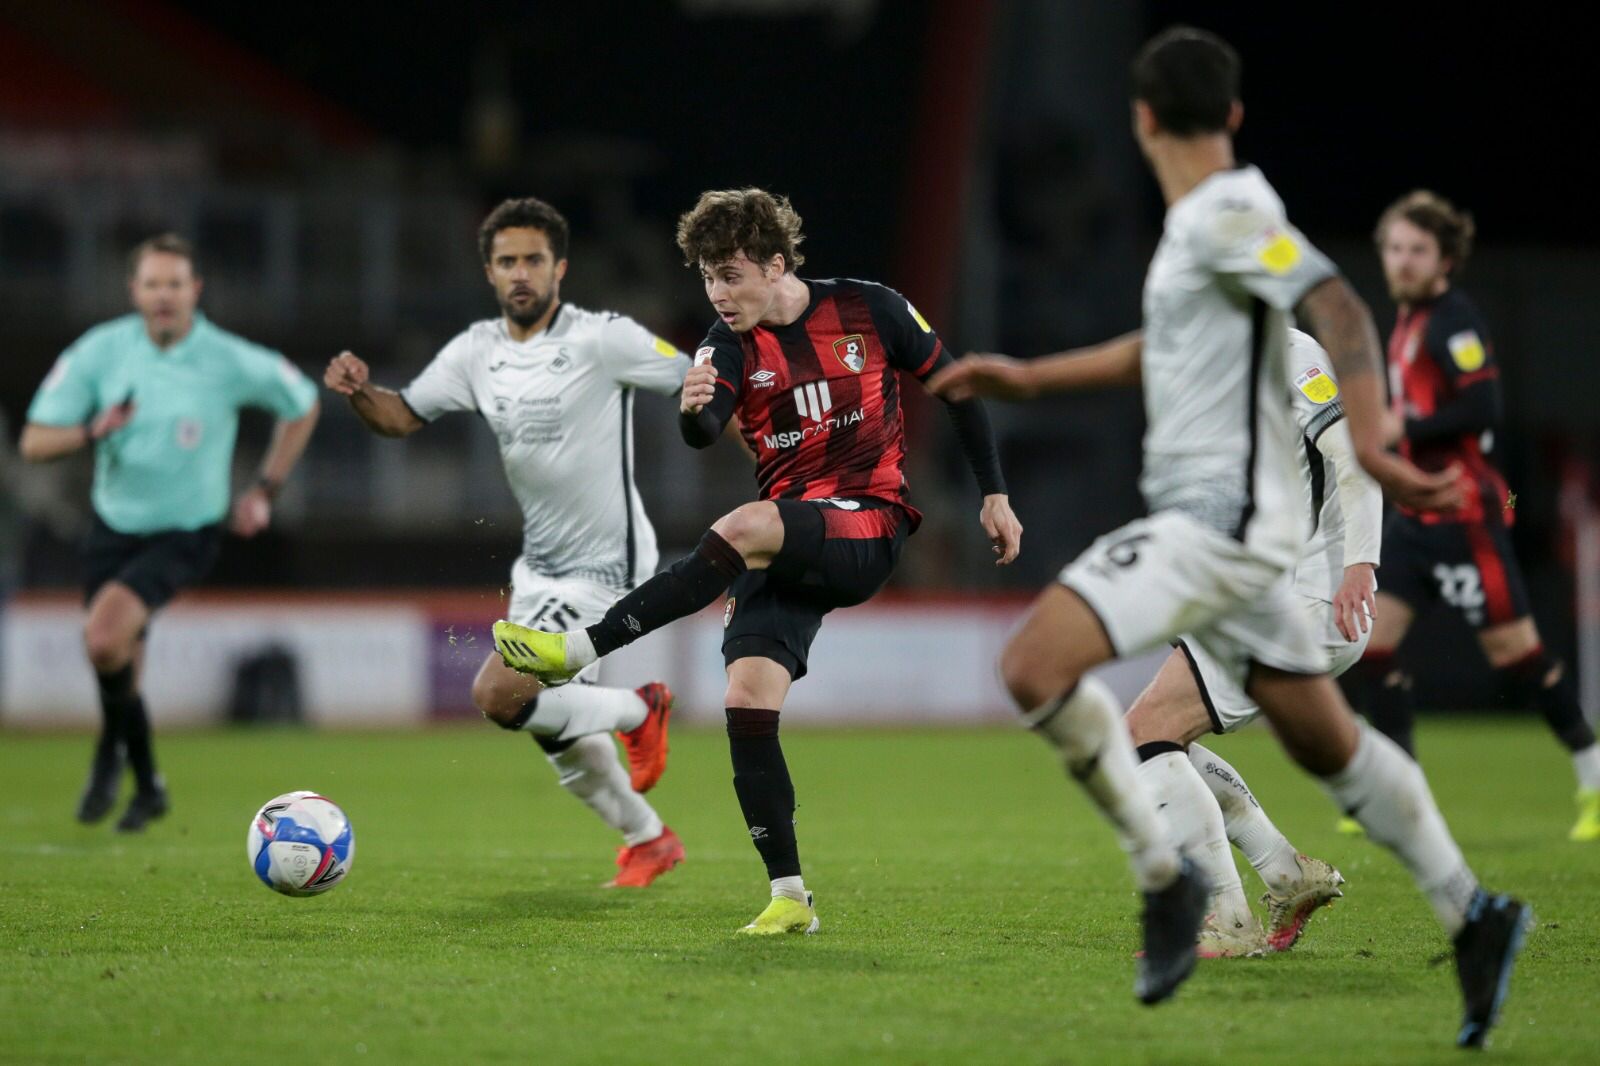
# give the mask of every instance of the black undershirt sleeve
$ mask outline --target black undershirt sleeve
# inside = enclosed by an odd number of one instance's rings
[[[717,382],[713,397],[696,415],[690,415],[680,411],[679,420],[680,433],[687,444],[698,449],[708,447],[721,437],[736,408],[741,372],[742,360],[735,347],[713,333],[696,353],[697,361],[710,347],[712,364],[717,368]]]
[[[1404,433],[1408,440],[1419,443],[1471,433],[1476,433],[1493,428],[1499,422],[1499,391],[1492,380],[1484,380],[1466,387],[1431,415],[1425,417],[1406,420]]]
[[[1007,493],[1000,462],[997,443],[985,408],[980,400],[972,398],[961,402],[946,403],[946,408],[962,450],[984,496]]]

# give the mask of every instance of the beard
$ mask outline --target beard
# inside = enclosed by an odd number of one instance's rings
[[[547,313],[554,299],[553,291],[542,294],[530,290],[531,300],[524,309],[518,310],[510,298],[501,298],[500,303],[505,316],[522,329],[529,328]]]

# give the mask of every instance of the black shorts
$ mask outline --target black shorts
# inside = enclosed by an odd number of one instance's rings
[[[904,509],[875,500],[776,500],[784,526],[784,547],[768,570],[747,570],[730,587],[724,615],[724,657],[727,664],[746,657],[768,657],[786,668],[794,680],[807,673],[807,657],[824,615],[833,609],[864,603],[886,583],[895,566],[910,523]]]
[[[144,535],[125,534],[112,529],[96,515],[83,548],[85,571],[85,604],[89,602],[107,582],[116,581],[128,586],[152,612],[170,601],[181,588],[199,581],[212,569],[220,553],[222,538],[222,526],[215,524],[191,531],[176,530]]]
[[[1395,595],[1418,613],[1438,602],[1446,603],[1472,628],[1483,629],[1515,621],[1530,615],[1529,599],[1521,572],[1513,551],[1509,530],[1497,515],[1480,522],[1427,524],[1399,512],[1393,512],[1385,524],[1378,577],[1380,589]]]

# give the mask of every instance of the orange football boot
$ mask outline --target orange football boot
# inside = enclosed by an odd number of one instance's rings
[[[668,752],[668,727],[674,699],[669,688],[660,682],[651,682],[635,690],[648,707],[646,718],[636,729],[616,734],[624,747],[630,768],[631,785],[635,791],[642,794],[650,790],[658,782],[666,767]]]
[[[614,879],[602,887],[647,887],[660,875],[669,871],[684,859],[685,850],[679,836],[668,827],[663,827],[663,832],[657,838],[636,846],[620,848],[617,859],[618,873]]]

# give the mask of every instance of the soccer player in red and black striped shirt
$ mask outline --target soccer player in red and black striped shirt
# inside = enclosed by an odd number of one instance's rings
[[[1374,725],[1412,752],[1411,681],[1396,655],[1416,614],[1442,602],[1476,630],[1487,660],[1523,702],[1537,704],[1556,736],[1571,751],[1579,785],[1579,817],[1570,834],[1573,840],[1600,841],[1600,746],[1582,714],[1571,674],[1543,648],[1508,532],[1514,514],[1506,484],[1491,458],[1502,411],[1498,364],[1484,319],[1454,281],[1471,251],[1473,218],[1433,192],[1417,190],[1396,201],[1381,217],[1375,236],[1389,288],[1400,310],[1387,352],[1393,400],[1390,433],[1406,457],[1427,470],[1459,469],[1464,504],[1448,511],[1398,508],[1385,525],[1376,618],[1369,648],[1354,674],[1362,702]]]
[[[495,640],[508,665],[559,682],[596,658],[728,594],[723,648],[729,681],[725,703],[736,794],[772,885],[772,903],[741,932],[757,935],[815,931],[819,922],[803,882],[793,823],[794,792],[778,739],[779,712],[792,682],[805,674],[809,649],[826,612],[866,601],[889,579],[904,539],[921,523],[902,472],[905,450],[899,371],[923,381],[952,360],[936,333],[903,296],[869,281],[800,279],[800,219],[785,199],[754,188],[708,192],[679,222],[678,241],[688,265],[699,269],[718,317],[685,380],[680,406],[683,435],[696,448],[714,443],[736,413],[744,439],[756,458],[760,501],[739,507],[712,524],[696,551],[619,600],[600,623],[569,635],[535,633],[501,623]],[[946,405],[983,497],[980,519],[1002,566],[1017,558],[1022,530],[1010,508],[989,423],[979,400]]]

